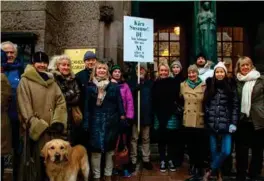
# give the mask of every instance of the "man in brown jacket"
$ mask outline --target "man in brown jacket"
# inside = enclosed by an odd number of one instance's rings
[[[27,66],[19,84],[17,91],[19,109],[19,113],[21,118],[21,124],[23,128],[24,138],[26,138],[26,133],[28,133],[30,139],[24,139],[26,143],[26,141],[30,141],[30,147],[33,148],[30,154],[34,153],[30,156],[34,159],[34,170],[36,177],[31,179],[40,181],[45,179],[45,173],[43,165],[43,161],[40,157],[40,151],[46,142],[54,138],[57,138],[63,135],[64,131],[66,131],[67,119],[67,113],[65,100],[63,95],[59,87],[56,83],[52,74],[47,72],[46,72],[49,61],[48,57],[45,53],[41,52],[36,52],[33,57],[33,65],[27,65]],[[27,177],[29,173],[23,171],[23,165],[21,165],[20,180],[27,179],[25,180],[30,181]],[[27,146],[25,144],[24,149],[22,156],[27,153],[30,149],[25,150]],[[25,159],[22,164],[25,163]]]
[[[3,180],[4,170],[4,156],[11,153],[12,149],[11,140],[11,128],[7,112],[8,110],[8,106],[11,95],[11,87],[9,83],[7,78],[4,73],[1,73],[1,180]]]

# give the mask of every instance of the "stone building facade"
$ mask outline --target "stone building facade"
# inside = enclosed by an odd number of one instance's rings
[[[131,1],[46,1],[3,1],[1,8],[1,17],[2,21],[1,26],[1,32],[31,32],[36,34],[37,36],[35,51],[44,51],[51,55],[62,53],[66,49],[96,48],[96,55],[100,58],[109,58],[116,62],[122,62],[123,32],[123,16],[131,13]]]

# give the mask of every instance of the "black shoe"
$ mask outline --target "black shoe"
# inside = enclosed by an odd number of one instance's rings
[[[129,171],[132,173],[136,171],[136,164],[130,163],[130,166]]]
[[[143,162],[143,168],[147,169],[148,170],[152,170],[153,168],[153,166],[151,162]]]
[[[167,171],[167,166],[165,161],[161,161],[160,164],[160,172],[164,172],[163,173]]]
[[[169,170],[172,172],[175,172],[176,171],[176,167],[172,160],[171,159],[168,163]]]

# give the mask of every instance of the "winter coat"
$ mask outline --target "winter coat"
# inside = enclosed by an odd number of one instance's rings
[[[153,111],[159,121],[159,124],[160,128],[166,128],[169,120],[171,119],[174,114],[175,117],[176,113],[176,104],[179,104],[180,100],[180,79],[175,79],[171,77],[164,79],[157,79],[154,83],[152,90],[152,97]],[[175,119],[178,123],[181,120]],[[175,124],[178,125],[179,123]]]
[[[230,124],[232,124],[236,125],[238,120],[239,114],[239,102],[238,100],[236,88],[234,87],[235,83],[231,81],[231,78],[228,83],[229,83],[229,85],[232,89],[232,93],[226,93],[223,88],[219,87],[216,87],[216,92],[214,96],[210,97],[208,97],[208,101],[206,101],[205,106],[205,120],[206,124],[209,128],[215,132],[228,133]],[[206,91],[212,89],[212,78],[208,78],[206,81]]]
[[[47,133],[46,129],[50,127],[53,124],[58,122],[63,124],[65,130],[67,127],[67,116],[66,103],[63,95],[52,74],[47,72],[49,79],[46,81],[43,79],[32,65],[27,65],[27,66],[19,84],[17,92],[18,97],[19,113],[21,117],[21,122],[24,129],[27,123],[30,122],[30,126],[29,133],[30,138],[38,143],[39,149],[41,149],[46,142],[53,138]]]
[[[55,132],[51,133],[50,128],[56,123],[62,123],[65,133],[67,128],[67,116],[66,103],[63,95],[59,87],[55,81],[53,75],[50,73],[43,73],[44,75],[46,74],[48,79],[45,81],[32,65],[27,65],[27,66],[17,89],[17,95],[20,119],[22,128],[21,133],[23,137],[25,143],[26,126],[29,125],[30,146],[32,150],[35,170],[37,176],[36,180],[41,180],[41,172],[44,172],[41,167],[40,152],[43,147],[45,143],[55,138],[61,138],[62,135]],[[25,176],[26,173],[24,169],[25,160],[22,159],[19,174],[19,180],[22,180]],[[27,158],[23,155],[27,154],[24,149],[21,158]]]
[[[201,78],[203,82],[205,82],[207,78],[212,77],[213,77],[214,73],[214,72],[211,68],[211,66],[212,62],[208,61],[204,67],[205,68],[200,68],[198,69],[199,73],[199,77]]]
[[[147,80],[143,81],[143,79],[140,84],[141,85],[137,85],[133,90],[133,94],[135,111],[135,122],[137,125],[138,121],[136,121],[138,116],[138,93],[140,90],[140,124],[144,126],[151,125],[153,122],[153,118],[154,118],[153,114],[152,105],[152,100],[151,93],[153,85],[153,81],[151,80]]]
[[[87,98],[86,102],[88,114],[89,126],[89,151],[94,152],[105,152],[110,151],[115,149],[118,133],[119,132],[120,118],[121,116],[125,116],[122,99],[119,88],[118,84],[110,82],[106,88],[106,93],[105,97],[101,106],[96,106],[96,102],[98,93],[96,85],[92,82],[89,82],[87,88],[87,93],[86,91]]]
[[[55,80],[59,86],[63,94],[66,101],[68,117],[68,125],[67,123],[68,132],[72,130],[73,122],[72,111],[72,107],[75,106],[79,106],[80,94],[80,90],[77,82],[73,73],[68,77],[67,78],[62,75],[61,74],[60,72],[56,71],[52,71],[52,72],[54,76]]]
[[[11,122],[12,132],[12,146],[14,149],[14,151],[18,152],[22,151],[19,148],[21,147],[19,139],[19,128],[20,128],[18,115],[17,106],[17,88],[22,74],[24,70],[22,63],[17,59],[13,62],[15,63],[11,63],[3,62],[2,65],[4,72],[11,86],[11,100],[9,104],[8,113],[9,118]]]
[[[205,86],[205,83],[201,83],[193,89],[190,87],[186,81],[185,81],[181,83],[181,85],[180,92],[183,97],[184,101],[184,108],[183,121],[183,125],[187,127],[202,128],[204,128],[204,121],[203,102]]]
[[[81,92],[80,97],[80,103],[79,105],[82,112],[84,115],[84,108],[87,97],[86,92],[86,88],[88,83],[90,79],[90,76],[92,72],[92,69],[83,69],[83,70],[77,73],[76,75],[76,79],[79,86],[79,88]],[[88,123],[86,122],[88,121],[87,118],[84,117],[83,123],[83,127],[86,128],[87,128]]]
[[[127,83],[122,82],[122,83],[119,84],[120,88],[121,95],[123,103],[123,106],[126,114],[126,118],[131,119],[135,118],[134,117],[134,106],[133,97],[130,89]]]
[[[11,87],[9,83],[7,78],[4,73],[1,73],[1,156],[11,153],[12,149],[11,140],[11,128],[10,121],[8,115],[8,107],[10,102],[11,96]]]
[[[247,121],[252,121],[256,130],[260,129],[264,129],[264,77],[263,75],[259,78],[258,78],[254,86],[252,93],[251,101],[250,118],[248,119],[244,113],[240,113],[240,122]],[[237,88],[240,102],[242,99],[242,90],[245,82],[239,81],[237,81]]]

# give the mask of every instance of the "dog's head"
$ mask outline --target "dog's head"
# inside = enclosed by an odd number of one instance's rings
[[[68,158],[69,153],[70,155],[71,149],[70,143],[61,139],[54,139],[46,143],[41,151],[41,153],[45,160],[46,163],[49,159],[51,162],[58,163],[62,162],[66,160],[67,162]]]

